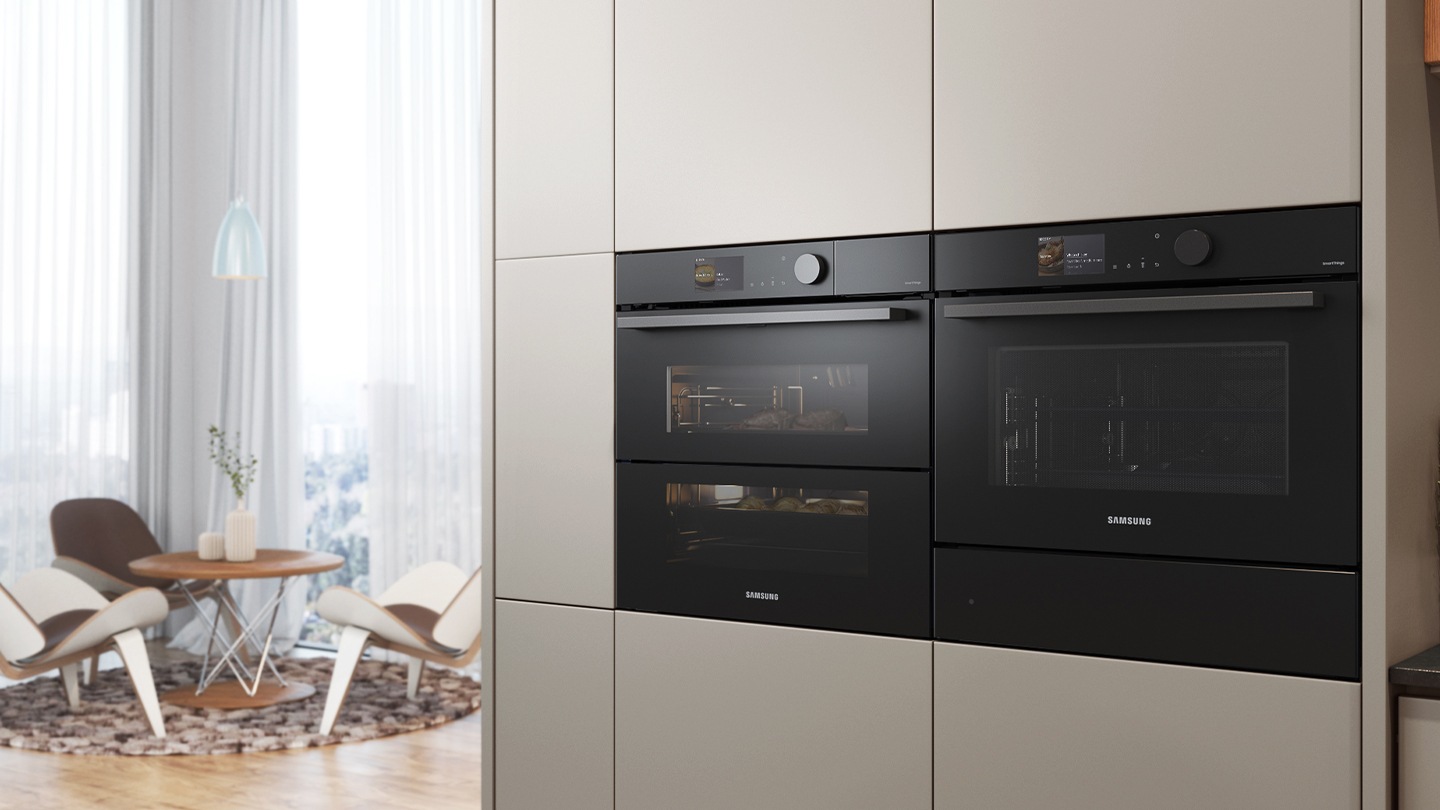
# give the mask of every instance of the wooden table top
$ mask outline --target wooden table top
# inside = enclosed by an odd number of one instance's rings
[[[303,550],[257,549],[255,560],[247,562],[231,562],[223,560],[200,560],[196,551],[169,553],[148,556],[134,560],[129,565],[130,570],[138,575],[160,579],[178,579],[219,580],[284,577],[317,573],[338,569],[345,561],[338,555],[322,552]]]

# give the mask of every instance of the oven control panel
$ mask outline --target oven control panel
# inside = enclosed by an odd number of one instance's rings
[[[930,291],[930,238],[928,233],[904,236],[743,246],[725,246],[672,251],[618,254],[616,260],[616,305],[702,302],[707,303],[855,295],[923,293]]]
[[[1358,274],[1359,270],[1359,211],[1353,206],[1332,207],[1109,222],[1071,223],[1043,226],[943,233],[935,236],[935,290],[946,291],[1191,282]]]

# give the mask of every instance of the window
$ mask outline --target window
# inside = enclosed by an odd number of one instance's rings
[[[0,580],[11,582],[21,573],[48,564],[53,555],[48,526],[49,509],[59,500],[84,495],[126,499],[132,489],[130,444],[132,355],[128,293],[133,280],[129,236],[130,150],[128,16],[124,1],[48,0],[0,3],[0,538]]]

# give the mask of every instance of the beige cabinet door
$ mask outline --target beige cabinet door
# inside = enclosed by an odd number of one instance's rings
[[[1273,810],[1277,808],[1352,810],[1360,805],[1360,684],[962,645],[936,643],[935,648],[935,810],[1156,810]]]
[[[613,184],[613,0],[495,0],[495,253],[501,259],[607,252],[614,250]]]
[[[622,612],[616,617],[616,804],[627,810],[839,810],[844,809],[929,810],[931,794],[931,642]]]
[[[497,810],[608,810],[613,807],[614,653],[614,613],[609,611],[497,600],[494,637],[495,673],[489,680],[486,710],[495,714],[495,789]]]
[[[931,219],[931,0],[725,0],[616,0],[616,231],[617,251],[819,238],[929,230]]]
[[[1399,712],[1398,765],[1398,810],[1432,810],[1440,807],[1440,700],[1423,698],[1401,697],[1398,701]]]
[[[1208,0],[1201,2],[1030,0],[935,0],[935,227],[945,229],[1307,205],[1358,201],[1360,192],[1359,0]]]
[[[497,598],[608,608],[614,606],[614,355],[613,254],[496,261],[495,480],[495,585]]]

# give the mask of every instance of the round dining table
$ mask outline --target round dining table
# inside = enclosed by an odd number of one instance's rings
[[[316,692],[311,684],[287,682],[274,663],[272,653],[274,624],[288,587],[298,577],[334,570],[344,565],[344,558],[330,553],[305,550],[257,549],[254,561],[201,560],[196,552],[175,552],[142,557],[128,564],[134,574],[159,579],[176,580],[190,603],[204,616],[195,593],[209,588],[218,607],[209,622],[206,650],[195,687],[171,690],[160,697],[162,701],[185,706],[228,709],[261,707],[307,698]],[[255,614],[254,620],[247,617],[230,591],[229,582],[245,579],[279,579],[278,589]],[[234,679],[216,680],[228,670]],[[253,655],[259,658],[252,668],[248,660]],[[267,667],[273,678],[264,678]],[[237,634],[228,630],[232,627],[240,628]]]

